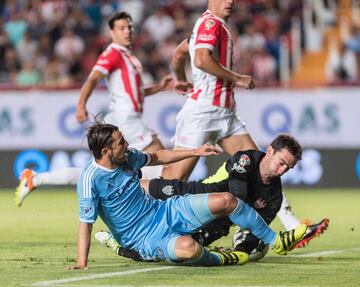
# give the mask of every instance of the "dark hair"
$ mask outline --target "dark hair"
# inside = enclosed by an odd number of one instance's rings
[[[302,156],[302,148],[298,141],[293,137],[289,135],[284,134],[280,134],[271,142],[270,146],[273,147],[274,151],[276,152],[281,150],[285,148],[286,149],[293,155],[296,160],[297,161],[301,160]]]
[[[115,27],[114,26],[115,21],[123,19],[130,19],[128,20],[132,21],[132,18],[130,14],[126,12],[122,11],[123,12],[118,12],[114,13],[108,21],[108,25],[111,30]]]
[[[100,120],[95,120],[94,124],[88,128],[87,133],[87,139],[89,148],[93,154],[95,158],[96,159],[100,159],[102,156],[102,149],[106,147],[110,147],[113,143],[113,139],[112,135],[114,131],[119,131],[118,127],[111,124],[104,123],[99,121]]]

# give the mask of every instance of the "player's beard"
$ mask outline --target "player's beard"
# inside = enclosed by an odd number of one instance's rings
[[[112,154],[109,155],[110,162],[114,165],[117,166],[119,166],[125,162],[126,162],[128,157],[127,156],[127,152],[125,152],[123,156],[124,157],[119,158],[115,156]]]

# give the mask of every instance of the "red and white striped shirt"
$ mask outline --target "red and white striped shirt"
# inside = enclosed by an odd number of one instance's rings
[[[233,43],[229,29],[226,23],[223,19],[217,17],[208,10],[198,19],[194,27],[189,43],[189,50],[191,61],[192,71],[194,83],[194,87],[189,96],[191,98],[195,100],[204,102],[211,105],[227,108],[231,108],[235,106],[234,95],[234,82],[225,80],[223,79],[207,73],[197,68],[194,63],[195,53],[195,49],[204,48],[212,50],[213,52],[212,56],[224,67],[230,70],[233,70]]]
[[[108,89],[111,97],[110,110],[125,110],[129,111],[142,112],[143,108],[144,93],[141,75],[142,71],[142,66],[139,60],[126,48],[112,42],[107,48],[99,57],[94,67],[95,70],[97,70],[106,75]]]

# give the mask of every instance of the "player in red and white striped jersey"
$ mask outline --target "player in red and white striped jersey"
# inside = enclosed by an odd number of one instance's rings
[[[88,119],[88,113],[86,107],[86,103],[97,84],[105,77],[111,100],[109,113],[105,116],[104,120],[119,127],[124,134],[131,146],[139,150],[152,151],[158,150],[163,148],[162,144],[154,132],[146,126],[142,119],[143,101],[145,96],[169,89],[172,81],[171,77],[164,77],[160,83],[144,89],[141,76],[142,72],[142,66],[138,59],[132,54],[131,49],[133,38],[133,23],[130,15],[125,12],[118,12],[113,15],[108,22],[111,34],[112,42],[107,48],[99,57],[91,73],[82,88],[77,108],[77,119],[80,123]]]
[[[194,148],[208,141],[219,144],[232,157],[238,150],[257,149],[257,146],[246,130],[245,125],[235,113],[234,86],[238,86],[253,90],[255,86],[251,76],[240,75],[232,71],[233,67],[233,43],[227,22],[235,5],[236,0],[208,0],[208,9],[197,21],[192,32],[190,39],[183,41],[175,51],[173,59],[173,66],[176,77],[175,89],[184,95],[191,86],[187,81],[184,70],[188,53],[190,57],[194,84],[185,104],[177,117],[177,124],[175,138],[175,149]],[[170,179],[187,179],[198,159],[189,159],[167,166],[163,171],[163,177]]]

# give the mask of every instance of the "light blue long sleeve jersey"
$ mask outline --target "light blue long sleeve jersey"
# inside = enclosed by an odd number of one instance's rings
[[[157,200],[145,194],[140,185],[139,175],[139,169],[150,162],[150,156],[135,149],[129,149],[127,162],[115,169],[107,169],[97,164],[94,159],[88,162],[83,170],[78,182],[77,188],[80,211],[80,221],[87,223],[94,223],[99,215],[110,230],[117,241],[124,247],[139,251],[143,259],[156,259],[163,260],[169,258],[167,251],[167,244],[171,238],[196,231],[203,224],[195,215],[189,203],[188,196],[182,197],[175,197],[170,200],[164,201]]]

